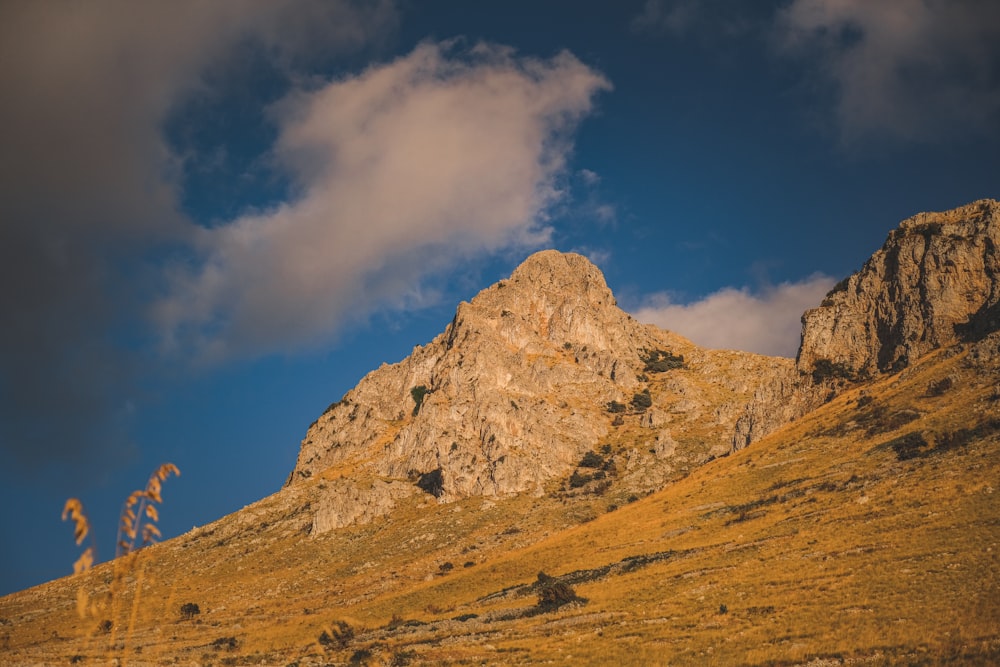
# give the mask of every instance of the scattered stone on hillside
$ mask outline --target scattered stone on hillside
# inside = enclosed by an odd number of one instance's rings
[[[311,534],[316,535],[335,529],[359,523],[368,523],[383,516],[387,515],[395,509],[399,501],[419,493],[419,489],[413,485],[398,481],[374,480],[366,482],[347,479],[336,479],[328,482],[313,516]]]
[[[804,313],[802,342],[796,367],[803,373],[812,373],[822,362],[859,377],[900,370],[933,349],[981,339],[1000,328],[1000,201],[982,200],[944,213],[922,213],[902,222],[862,269],[835,287],[820,306]]]

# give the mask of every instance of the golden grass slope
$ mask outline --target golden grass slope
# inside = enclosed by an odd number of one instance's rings
[[[0,599],[0,663],[17,665],[98,664],[142,665],[510,664],[679,665],[997,664],[1000,660],[1000,515],[995,488],[1000,482],[1000,392],[996,374],[969,366],[966,353],[937,352],[901,374],[843,394],[821,408],[737,454],[712,461],[659,492],[622,505],[611,487],[603,496],[556,489],[544,498],[471,499],[440,505],[424,496],[381,521],[308,538],[308,503],[322,479],[277,494],[215,523],[81,574]],[[80,618],[74,606],[78,589],[96,598],[108,589],[114,567],[126,568],[117,606],[106,619]],[[536,607],[538,572],[556,577],[585,599],[547,612]],[[196,603],[202,613],[186,619],[178,611],[184,603]],[[612,456],[631,444],[611,440]],[[140,590],[142,604],[124,615]]]

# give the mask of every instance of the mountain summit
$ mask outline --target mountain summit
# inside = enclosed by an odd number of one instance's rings
[[[390,512],[397,499],[425,491],[446,502],[473,495],[492,496],[526,492],[538,495],[561,487],[587,453],[595,453],[612,431],[629,434],[634,445],[616,459],[614,473],[620,494],[647,492],[712,457],[729,452],[738,418],[762,383],[794,375],[792,361],[745,353],[704,350],[675,334],[639,323],[619,308],[599,269],[582,255],[546,250],[530,256],[511,275],[460,306],[444,332],[397,364],[381,366],[324,413],[308,431],[289,484],[293,485],[322,474],[328,479],[313,528],[318,533]]]

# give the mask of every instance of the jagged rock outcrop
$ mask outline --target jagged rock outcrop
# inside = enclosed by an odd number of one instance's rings
[[[444,501],[475,495],[492,496],[524,492],[542,494],[553,481],[568,478],[584,455],[613,440],[621,444],[613,455],[618,484],[645,492],[710,458],[728,452],[737,418],[767,378],[792,372],[792,361],[738,352],[702,350],[680,336],[640,323],[619,309],[598,268],[582,256],[545,250],[528,258],[512,275],[459,306],[452,322],[443,333],[401,362],[374,370],[316,421],[306,435],[289,484],[367,475],[384,482],[361,485],[326,484],[320,506],[313,532],[371,519],[390,510],[405,484]]]
[[[802,373],[813,373],[819,366],[820,372],[855,377],[897,370],[934,349],[981,338],[1000,328],[1000,203],[994,200],[983,200],[943,213],[922,213],[902,222],[861,269],[834,288],[820,307],[804,313],[802,340],[796,366]]]
[[[825,392],[822,387],[817,387],[806,381],[793,365],[776,368],[766,381],[760,385],[736,422],[731,444],[733,452],[742,449],[810,411],[819,405]]]

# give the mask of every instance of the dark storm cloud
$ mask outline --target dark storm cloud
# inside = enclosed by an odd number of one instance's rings
[[[810,56],[824,78],[834,87],[832,110],[842,139],[850,144],[880,136],[903,141],[947,141],[959,136],[995,134],[1000,126],[1000,5],[994,0],[902,0],[875,2],[868,0],[795,0],[778,14],[778,32],[785,53],[797,57]]]
[[[179,161],[163,138],[162,127],[172,110],[204,86],[202,73],[251,39],[283,63],[292,63],[312,49],[356,48],[395,20],[391,3],[354,4],[346,2],[198,2],[144,3],[112,0],[86,3],[5,2],[0,9],[0,262],[0,449],[14,460],[29,464],[100,457],[124,452],[125,434],[117,421],[127,413],[140,356],[133,352],[154,270],[142,262],[161,243],[187,242],[192,226],[177,211]]]

